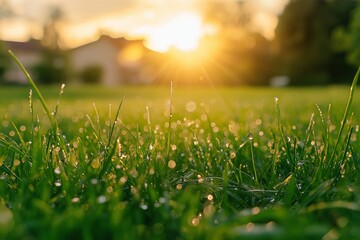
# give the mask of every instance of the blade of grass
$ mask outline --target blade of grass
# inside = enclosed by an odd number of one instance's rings
[[[22,181],[20,177],[18,176],[5,165],[1,165],[0,168],[1,171],[4,172],[9,175],[12,175],[20,181]]]
[[[55,108],[53,112],[53,117],[55,118],[58,112],[59,107],[60,103],[60,100],[64,92],[65,84],[62,84],[61,87],[58,98]]]
[[[117,124],[117,120],[120,113],[120,109],[121,109],[123,103],[124,97],[123,97],[117,109],[117,111],[113,122],[109,133],[108,146],[110,146],[111,140],[112,139],[115,127]]]
[[[34,90],[40,101],[49,119],[52,126],[55,127],[56,125],[53,115],[52,116],[51,112],[47,106],[46,102],[43,96],[33,80],[28,72],[20,61],[16,56],[10,49],[9,51],[8,51],[10,55],[20,68],[26,77],[31,86]]]
[[[333,161],[339,144],[345,127],[347,118],[348,118],[350,112],[350,108],[352,104],[353,99],[358,81],[360,73],[360,67],[359,67],[355,75],[351,86],[348,100],[344,113],[343,118],[341,122],[340,129],[337,136],[336,140],[331,157],[330,156],[330,161]]]
[[[110,147],[111,141],[113,137],[114,130],[117,123],[117,120],[119,116],[121,107],[123,103],[124,98],[123,98],[120,103],[117,110],[111,129],[109,133],[109,137],[107,146],[106,155],[102,170],[101,171],[99,175],[100,179],[102,177],[105,172],[109,171],[109,170],[111,163],[112,157],[114,156],[117,145],[117,140],[115,140],[115,142],[111,148],[110,150]],[[116,139],[118,139],[117,137]]]
[[[170,86],[170,96],[169,113],[168,127],[169,127],[167,138],[167,152],[166,154],[168,160],[169,158],[170,149],[171,135],[171,130],[172,114],[172,104],[173,88],[173,84],[171,81]]]
[[[249,133],[248,136],[249,141],[250,145],[250,150],[252,165],[253,169],[254,177],[256,184],[259,184],[257,174],[255,163],[254,155],[253,146],[253,137],[252,133]]]
[[[294,164],[292,157],[292,155],[290,149],[289,143],[286,138],[284,133],[283,126],[281,118],[280,108],[279,105],[279,101],[278,97],[276,97],[274,98],[275,102],[275,106],[277,122],[278,129],[280,133],[281,138],[285,147],[286,153],[288,157],[290,162],[293,164]]]
[[[96,120],[98,133],[97,135],[100,142],[103,143],[101,131],[100,120],[100,116],[97,110],[97,108],[94,102],[93,105],[96,116]],[[93,123],[92,125],[94,129],[95,132],[96,130],[95,126]]]

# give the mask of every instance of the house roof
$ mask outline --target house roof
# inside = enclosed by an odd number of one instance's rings
[[[6,49],[13,50],[32,51],[38,51],[42,49],[42,45],[41,45],[40,41],[36,40],[32,40],[25,42],[7,41],[0,41],[0,43],[2,43]]]
[[[117,38],[113,38],[107,35],[101,35],[98,39],[94,41],[80,46],[75,48],[76,49],[91,45],[99,41],[107,41],[111,43],[113,45],[120,49],[125,47],[129,45],[130,44],[140,44],[145,48],[143,39],[129,40],[123,37]]]

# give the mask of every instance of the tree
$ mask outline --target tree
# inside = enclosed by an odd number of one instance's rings
[[[352,13],[351,18],[350,25],[346,26],[338,27],[334,33],[333,38],[334,42],[333,43],[335,49],[340,52],[346,54],[347,61],[354,66],[357,67],[360,65],[360,2]]]
[[[69,73],[70,71],[68,54],[63,49],[62,41],[60,32],[59,27],[63,17],[62,11],[58,8],[54,8],[51,13],[49,20],[44,26],[43,36],[42,43],[44,47],[42,53],[42,60],[32,68],[37,80],[42,83],[48,84],[64,82],[68,79]]]
[[[275,41],[277,48],[279,60],[279,70],[281,74],[289,75],[293,84],[325,83],[342,81],[339,77],[345,75],[352,70],[345,62],[344,55],[334,50],[331,39],[335,28],[341,26],[345,26],[349,24],[351,10],[355,7],[356,1],[349,0],[345,1],[341,0],[291,0],[285,8],[281,16],[279,16],[279,22],[275,32]]]
[[[61,48],[62,41],[61,36],[59,32],[59,26],[62,20],[63,16],[63,14],[60,8],[56,7],[54,8],[53,8],[50,14],[50,19],[45,23],[44,28],[44,34],[42,40],[42,44],[48,48],[55,50]]]
[[[212,1],[206,5],[204,16],[207,21],[218,26],[218,31],[216,36],[217,40],[217,50],[215,56],[211,58],[210,64],[216,63],[208,67],[211,76],[215,76],[216,79],[221,79],[222,83],[235,84],[262,85],[267,84],[269,79],[273,73],[272,63],[271,59],[272,55],[272,48],[270,42],[258,32],[255,31],[253,25],[253,16],[252,11],[246,1]]]

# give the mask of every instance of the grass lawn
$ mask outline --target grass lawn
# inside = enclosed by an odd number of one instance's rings
[[[29,87],[0,87],[0,239],[7,239],[273,239],[358,239],[360,235],[360,193],[359,120],[360,92],[355,92],[352,104],[344,118],[350,86],[272,89],[264,88],[182,88],[174,85],[171,93],[167,87],[123,87],[113,88],[68,86],[61,95],[59,87],[39,87],[46,102],[40,101],[35,90],[29,100]]]

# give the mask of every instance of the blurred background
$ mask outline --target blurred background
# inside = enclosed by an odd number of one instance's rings
[[[0,0],[0,84],[7,85],[26,84],[26,79],[11,59],[7,51],[11,49],[30,72],[36,82],[43,84],[100,84],[110,86],[125,84],[167,84],[171,81],[179,85],[262,85],[271,86],[341,84],[350,82],[360,62],[360,2],[355,0],[173,0],[105,0],[101,1],[87,0]]]

